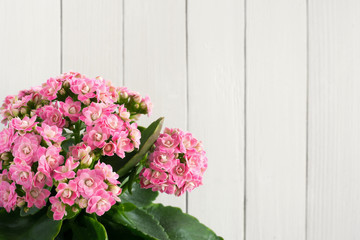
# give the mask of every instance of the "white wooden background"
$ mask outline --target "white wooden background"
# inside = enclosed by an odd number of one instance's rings
[[[0,98],[45,81],[48,77],[72,70],[81,72],[92,77],[99,75],[151,97],[155,107],[151,120],[143,120],[144,125],[160,116],[166,116],[166,126],[187,129],[204,142],[210,160],[203,186],[186,196],[180,198],[161,196],[159,201],[180,207],[196,217],[226,239],[267,240],[360,240],[360,1],[354,0],[105,0],[0,0]]]

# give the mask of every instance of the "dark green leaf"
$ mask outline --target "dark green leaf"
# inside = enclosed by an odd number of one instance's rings
[[[149,205],[155,200],[158,195],[158,192],[154,192],[150,189],[142,189],[139,184],[140,183],[134,183],[132,187],[132,194],[128,191],[123,192],[121,196],[120,197],[122,201],[122,203],[132,203],[138,207],[144,207]]]
[[[33,215],[37,213],[40,209],[39,209],[34,206],[30,208],[28,208],[24,206],[23,206],[20,211],[20,216],[22,216]]]
[[[94,218],[88,216],[84,214],[80,214],[76,219],[70,222],[70,224],[73,234],[73,239],[80,240],[107,240],[108,238],[106,230],[104,226]]]
[[[161,204],[153,204],[146,209],[148,213],[154,216],[159,222],[165,230],[168,235],[170,239],[185,240],[204,240],[223,239],[219,237],[211,230],[204,225],[200,223],[197,219],[190,215],[183,213],[181,209],[169,206],[165,207]]]
[[[120,168],[117,172],[119,175],[121,177],[128,173],[130,169],[131,169],[138,164],[145,154],[146,154],[157,139],[160,134],[164,119],[165,118],[161,117],[150,125],[149,127],[142,132],[140,148],[138,152],[128,161],[126,162],[124,166]]]
[[[136,208],[130,211],[124,211],[122,207],[115,204],[110,211],[106,213],[104,217],[99,220],[104,221],[108,223],[117,224],[121,225],[127,228],[134,234],[142,237],[146,239],[158,239],[162,240],[163,239],[167,240],[169,239],[162,226],[160,226],[158,221],[152,216],[143,210],[138,208]]]
[[[62,221],[55,221],[47,217],[46,212],[46,207],[36,214],[23,217],[19,215],[20,210],[16,210],[15,212],[7,213],[3,208],[0,212],[0,239],[25,240],[45,240],[54,239],[58,234],[62,225]]]

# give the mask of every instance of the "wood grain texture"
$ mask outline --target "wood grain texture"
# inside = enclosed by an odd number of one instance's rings
[[[217,233],[227,239],[243,239],[244,177],[244,2],[237,0],[190,0],[188,4],[188,48],[189,70],[189,129],[196,138],[203,140],[209,162],[207,171],[204,177],[203,185],[189,194],[189,213],[197,217]]]
[[[247,121],[246,190],[247,205],[246,212],[246,240],[265,240],[269,239],[286,240],[305,240],[306,202],[306,89],[307,84],[306,51],[306,2],[301,0],[290,1],[286,0],[267,1],[263,0],[247,1]]]
[[[186,103],[186,49],[185,26],[185,1],[181,0],[154,0],[150,1],[146,0],[130,0],[125,2],[124,8],[125,12],[124,20],[125,26],[124,69],[125,73],[124,77],[126,86],[132,90],[140,92],[141,94],[150,96],[154,106],[153,113],[151,118],[142,117],[140,123],[146,126],[152,121],[156,120],[159,116],[165,116],[165,126],[170,127],[186,128]],[[186,207],[185,197],[180,197],[170,196],[166,194],[161,194],[157,200],[167,205],[171,205],[181,207],[184,211]]]
[[[120,86],[122,83],[122,78],[123,55],[122,51],[123,45],[123,33],[122,29],[123,23],[123,16],[122,1],[118,0],[94,0],[90,1],[86,0],[63,0],[63,72],[74,71],[82,73],[89,77],[95,77],[100,75],[104,78],[112,81],[114,85]]]
[[[360,180],[360,106],[360,79],[360,34],[359,30],[360,18],[360,2],[355,0],[339,1],[331,1],[320,0],[309,2],[309,44],[310,49],[309,62],[310,66],[309,119],[309,170],[308,203],[308,240],[316,240],[320,239],[333,240],[343,239],[348,240],[359,239],[360,219],[360,190],[359,186]]]
[[[24,89],[29,89],[44,82],[50,77],[59,75],[60,63],[60,6],[59,1],[51,0],[33,0],[35,1],[19,0],[15,1],[9,0],[4,0],[0,2],[0,30],[1,34],[0,41],[0,64],[1,80],[0,97],[1,105],[4,98],[8,95],[13,95]]]

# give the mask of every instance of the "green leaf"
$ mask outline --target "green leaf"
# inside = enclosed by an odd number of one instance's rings
[[[104,217],[100,218],[100,221],[104,221],[108,223],[112,223],[112,225],[117,224],[121,225],[126,228],[134,234],[142,237],[146,239],[154,239],[167,240],[169,239],[163,228],[156,219],[145,211],[141,209],[137,208],[129,211],[124,211],[121,205],[114,205],[111,210],[104,215]]]
[[[39,209],[34,206],[30,208],[28,208],[24,206],[22,208],[21,206],[20,215],[20,216],[24,217],[23,216],[33,215],[37,213],[40,209]]]
[[[199,222],[196,218],[190,215],[183,213],[181,209],[169,206],[165,207],[161,204],[153,204],[145,210],[156,218],[165,230],[168,235],[170,239],[185,240],[192,240],[190,239],[199,240],[204,240],[223,239],[218,236],[211,230],[204,225]]]
[[[106,230],[104,226],[94,218],[88,216],[84,214],[80,214],[76,219],[70,222],[70,224],[73,234],[73,239],[80,240],[107,240],[108,238]]]
[[[138,152],[127,162],[126,162],[124,166],[117,171],[119,175],[119,177],[121,177],[128,173],[130,169],[131,169],[138,164],[145,154],[149,151],[151,147],[157,139],[160,134],[164,119],[165,118],[161,117],[150,125],[149,127],[142,132],[140,148]]]
[[[149,205],[155,200],[158,195],[158,192],[154,192],[150,189],[143,189],[141,188],[139,183],[134,183],[132,187],[131,195],[128,190],[122,193],[120,197],[122,201],[122,203],[132,203],[138,207],[145,207]]]
[[[62,225],[62,221],[55,221],[47,217],[46,212],[46,208],[44,208],[35,215],[30,215],[22,217],[19,214],[20,210],[19,209],[13,212],[7,213],[4,209],[0,210],[0,239],[25,240],[45,240],[54,239],[58,234]]]

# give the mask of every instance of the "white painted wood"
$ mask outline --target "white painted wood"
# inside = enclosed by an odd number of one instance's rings
[[[269,239],[286,240],[305,240],[306,204],[306,89],[307,84],[306,51],[306,1],[300,0],[278,0],[274,1],[254,0],[247,3],[247,120],[246,191],[247,202],[246,217],[246,239],[253,240],[265,240]]]
[[[125,2],[124,8],[125,10],[124,26],[125,31],[124,66],[125,76],[124,74],[125,85],[132,90],[140,92],[141,94],[150,96],[154,106],[153,113],[151,118],[143,117],[140,122],[146,126],[161,116],[165,116],[165,126],[185,129],[186,125],[186,54],[185,21],[185,2],[182,0],[154,0],[150,1],[146,0],[130,0]],[[185,211],[186,207],[185,197],[177,197],[165,194],[161,194],[157,201],[166,204],[180,207]]]
[[[74,71],[82,73],[90,77],[102,76],[104,78],[112,81],[114,85],[118,86],[122,85],[122,68],[123,64],[122,57],[123,40],[122,21],[123,14],[122,5],[122,1],[118,0],[94,0],[90,1],[86,0],[63,0],[63,72]]]
[[[16,94],[21,90],[31,88],[44,82],[50,77],[59,75],[60,65],[60,5],[59,1],[51,0],[33,0],[35,1],[19,0],[15,1],[9,0],[2,0],[0,3],[0,69],[1,76],[0,99],[1,104],[6,96]]]
[[[189,88],[189,128],[196,138],[203,140],[204,146],[207,152],[208,160],[208,169],[204,177],[203,185],[189,194],[189,213],[199,218],[199,220],[208,226],[225,239],[243,239],[244,177],[244,1],[234,0],[189,0],[188,5]]]
[[[308,218],[308,240],[324,239],[329,240],[352,240],[359,239],[360,219],[360,190],[359,186],[360,180],[360,93],[360,43],[360,2],[355,0],[339,1],[332,1],[318,0],[309,2],[309,12],[310,26],[309,31],[310,55],[309,136],[309,153]]]

